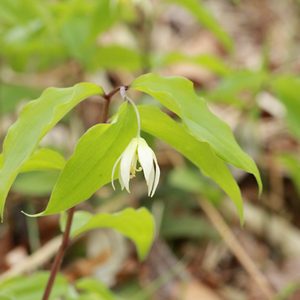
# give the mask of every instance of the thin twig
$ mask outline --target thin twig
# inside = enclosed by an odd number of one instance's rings
[[[105,99],[105,101],[102,113],[101,120],[107,120],[108,118],[108,113],[110,104],[110,100],[109,99]]]
[[[104,99],[110,101],[110,100],[112,97],[113,96],[120,90],[121,86],[117,86],[119,87],[115,87],[110,93],[103,95],[102,96]],[[129,85],[126,85],[124,86],[125,88],[126,91],[129,87]],[[105,119],[103,123],[107,122],[106,121]]]
[[[252,260],[235,237],[230,229],[223,219],[219,212],[215,208],[208,200],[198,198],[198,201],[204,211],[214,226],[222,237],[224,241],[227,246],[236,257],[241,264],[244,268],[249,274],[252,279],[259,287],[267,299],[271,299],[275,296],[275,292],[266,278],[260,271]]]
[[[48,300],[51,292],[52,290],[53,284],[60,266],[66,250],[69,243],[69,236],[73,218],[75,207],[75,206],[68,210],[68,217],[66,226],[65,231],[63,235],[63,240],[60,248],[57,254],[53,263],[50,276],[43,296],[42,300]]]

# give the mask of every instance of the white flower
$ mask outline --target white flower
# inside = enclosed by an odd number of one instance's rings
[[[113,181],[115,170],[120,160],[121,160],[119,168],[119,181],[121,185],[122,191],[125,187],[129,193],[129,182],[131,178],[135,177],[136,171],[144,170],[144,175],[147,183],[148,189],[148,196],[153,196],[157,187],[159,180],[160,175],[160,171],[155,154],[144,139],[140,137],[135,137],[137,138],[133,138],[115,164],[113,168],[112,175],[112,185],[115,190]],[[139,161],[141,167],[137,169],[137,161]]]

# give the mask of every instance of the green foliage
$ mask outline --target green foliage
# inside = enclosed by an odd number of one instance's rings
[[[39,141],[72,107],[89,95],[97,94],[103,94],[103,89],[92,84],[83,83],[77,85],[73,88],[61,89],[49,89],[37,100],[28,104],[22,111],[19,119],[10,129],[4,144],[4,163],[0,175],[5,178],[0,183],[2,209],[8,191],[17,174],[22,171],[50,169],[62,170],[45,211],[35,216],[57,213],[67,209],[89,198],[97,189],[110,182],[113,165],[137,132],[137,123],[134,110],[131,105],[125,104],[120,108],[117,121],[111,124],[100,124],[87,131],[77,144],[75,151],[66,164],[64,159],[57,153],[47,149],[43,149],[33,155]],[[138,78],[131,84],[130,88],[146,92],[155,98],[178,115],[184,121],[182,126],[154,107],[139,107],[143,130],[165,141],[184,155],[200,168],[203,174],[213,179],[233,199],[243,223],[243,210],[242,201],[239,189],[236,183],[224,162],[230,163],[235,166],[254,174],[261,188],[260,176],[253,160],[242,151],[236,142],[228,125],[210,112],[207,107],[205,102],[195,94],[191,81],[178,77],[165,78],[155,74],[148,74]],[[26,178],[14,187],[28,193]],[[33,190],[34,194],[49,193],[48,185],[40,190]],[[22,135],[21,128],[31,133],[29,139]],[[55,179],[55,175],[47,175],[53,178],[52,183]]]
[[[228,125],[210,112],[204,100],[200,98],[195,94],[192,83],[185,78],[177,77],[163,77],[156,74],[147,74],[136,79],[130,86],[131,89],[139,90],[149,94],[155,98],[179,116],[182,120],[186,130],[195,138],[200,141],[209,143],[216,155],[224,161],[253,174],[256,178],[261,190],[261,181],[259,173],[253,160],[248,155],[244,153],[236,142],[232,133]]]
[[[89,300],[87,299],[111,300],[115,300],[117,299],[115,295],[110,291],[109,291],[107,287],[105,286],[100,282],[94,278],[85,278],[81,279],[76,282],[76,287],[85,293],[88,293],[85,295],[89,297],[87,298],[82,298]],[[85,296],[84,294],[80,297]],[[91,298],[91,297],[95,297],[96,298]]]
[[[13,184],[12,189],[15,191],[26,195],[43,196],[51,194],[51,192],[58,178],[59,174],[51,172],[32,172],[34,173],[23,174],[18,176]],[[50,170],[56,170],[60,171],[64,166],[66,162],[64,158],[58,152],[48,149],[40,149],[29,158],[22,166],[18,172],[21,173],[33,171]],[[0,156],[0,171],[3,166],[4,161],[3,153]]]
[[[61,298],[71,300],[115,300],[117,299],[109,289],[96,279],[92,278],[84,278],[75,282],[75,286],[81,293],[74,291],[74,287],[69,285],[65,276],[61,275],[58,275],[55,280],[54,286],[49,299],[53,300]],[[19,276],[0,283],[0,300],[24,300],[41,299],[49,276],[49,272],[39,272],[27,277],[23,276]]]
[[[96,1],[92,0],[83,1],[47,2],[41,2],[37,0],[33,0],[25,4],[22,0],[3,0],[0,4],[0,38],[1,44],[0,55],[4,56],[6,61],[17,71],[34,70],[40,70],[54,66],[69,59],[74,59],[86,68],[91,65],[90,61],[98,47],[96,43],[96,37],[115,23],[121,16],[118,9],[112,10],[109,0]]]
[[[123,70],[134,71],[138,70],[141,66],[142,59],[142,55],[136,50],[113,45],[115,46],[108,46],[99,48],[94,54],[89,63],[89,68],[92,70],[96,70],[100,68],[104,68],[110,70]]]
[[[185,156],[201,170],[203,174],[214,180],[231,198],[234,202],[240,215],[241,223],[243,222],[243,207],[242,200],[239,188],[224,162],[215,155],[208,143],[199,141],[192,136],[185,130],[184,126],[176,122],[157,108],[146,106],[139,106],[139,110],[141,117],[142,130],[147,132],[157,137],[170,145]]]
[[[29,277],[21,276],[15,277],[0,284],[0,297],[2,293],[8,297],[12,297],[6,299],[23,300],[41,299],[49,276],[49,272],[37,272]],[[53,290],[49,299],[56,299],[67,294],[68,287],[68,283],[65,277],[61,275],[58,275],[55,281]]]
[[[236,104],[240,102],[240,93],[250,91],[252,96],[261,88],[266,78],[265,72],[233,71],[222,59],[210,54],[190,57],[178,52],[161,55],[150,51],[157,48],[146,44],[152,21],[151,11],[144,11],[142,1],[81,0],[45,1],[1,0],[0,5],[0,64],[10,72],[35,72],[50,69],[70,61],[74,64],[80,75],[87,71],[97,72],[101,69],[134,72],[140,72],[144,62],[160,67],[178,62],[186,62],[202,66],[219,76],[223,77],[216,89],[208,94],[213,100]],[[26,195],[42,196],[52,194],[46,210],[33,216],[40,216],[61,212],[89,198],[95,191],[110,182],[113,166],[137,131],[137,119],[132,105],[127,103],[120,107],[117,117],[112,124],[99,124],[89,129],[77,143],[74,153],[67,161],[57,152],[47,149],[36,150],[40,141],[78,102],[92,95],[104,95],[102,88],[90,83],[80,83],[68,89],[49,88],[36,100],[26,105],[17,121],[9,130],[0,157],[0,213],[2,218],[6,198],[10,189]],[[228,125],[212,114],[203,100],[196,95],[191,82],[179,77],[164,78],[155,74],[147,74],[136,79],[130,87],[151,95],[180,117],[182,123],[177,122],[158,109],[150,106],[140,106],[139,109],[143,131],[164,141],[177,150],[198,167],[204,175],[215,181],[233,200],[239,213],[241,223],[243,223],[243,205],[239,187],[227,167],[226,162],[255,175],[261,191],[261,179],[255,164],[238,146]],[[149,210],[128,208],[120,212],[112,214],[102,213],[94,215],[83,211],[75,212],[71,230],[71,238],[94,228],[113,228],[129,238],[136,246],[140,261],[146,258],[155,234],[155,224]],[[68,285],[65,277],[58,276],[50,299],[115,300],[116,296],[95,279],[87,278],[80,280],[73,286]],[[49,274],[37,273],[28,278],[21,276],[0,284],[0,299],[41,299]],[[215,237],[205,221],[184,212],[180,217],[167,215],[167,223],[162,222],[161,230],[165,237]],[[200,0],[167,0],[185,8],[207,29],[215,35],[228,53],[233,51],[233,41]],[[193,193],[201,194],[213,201],[218,201],[221,192],[198,173],[180,169],[171,174],[168,181],[174,187]],[[285,104],[289,112],[288,119],[296,134],[300,136],[297,117],[298,99],[296,94],[289,90],[299,88],[298,79],[288,80],[281,78],[273,82],[272,88]],[[37,97],[37,89],[0,83],[0,115],[12,112],[21,99]],[[145,41],[135,41],[130,48],[115,44],[114,40],[102,43],[101,34],[117,23],[127,27],[130,39],[146,35]],[[293,159],[286,162],[295,178],[299,175],[292,167]],[[153,292],[153,285],[140,294],[145,298]],[[62,213],[61,228],[65,226],[66,214]],[[118,177],[116,169],[114,180]]]
[[[104,185],[110,182],[113,167],[117,159],[122,153],[132,138],[136,136],[137,128],[136,116],[132,105],[125,103],[120,108],[117,122],[112,124],[100,124],[93,127],[85,133],[79,141],[75,149],[74,153],[67,162],[52,193],[49,203],[45,211],[37,215],[44,215],[58,213],[71,207],[87,199],[96,191]]]
[[[300,139],[300,121],[299,117],[300,113],[300,103],[299,99],[300,83],[300,78],[291,76],[281,76],[274,79],[271,84],[271,87],[275,94],[282,102],[285,106],[287,110],[287,122],[291,130],[298,139]]]
[[[55,151],[49,149],[43,148],[34,153],[22,166],[19,172],[26,172],[40,170],[61,170],[66,162],[62,155]],[[0,170],[2,169],[4,162],[4,158],[3,154],[0,154]]]
[[[122,27],[127,25],[131,32],[135,30],[132,25],[140,19],[135,6],[143,5],[119,1],[115,3],[109,0],[93,1],[95,0],[55,2],[41,2],[37,0],[32,0],[24,6],[23,0],[3,0],[0,4],[0,38],[1,46],[0,53],[6,62],[17,71],[22,72],[30,70],[39,71],[53,67],[69,60],[75,60],[82,69],[91,71],[99,68],[116,69],[137,70],[142,68],[142,54],[140,49],[130,49],[113,44],[109,46],[99,45],[97,37],[117,23],[123,22]],[[233,43],[229,35],[225,32],[202,2],[194,0],[171,0],[167,2],[178,4],[190,11],[203,26],[213,33],[229,53],[233,48]],[[222,74],[226,71],[216,59],[209,56],[204,57],[192,58],[193,62],[205,65],[217,72]]]
[[[53,150],[47,149],[44,148],[39,150],[30,157],[30,159],[25,162],[22,166],[20,170],[20,172],[26,172],[40,170],[62,170],[66,162],[66,161],[63,156],[59,153]],[[0,164],[0,170],[1,168],[1,162]]]
[[[262,186],[260,176],[257,168],[254,162],[248,155],[244,153],[236,142],[232,133],[228,125],[210,112],[207,107],[205,101],[198,97],[195,93],[191,82],[183,78],[177,77],[166,78],[155,74],[147,74],[136,79],[130,86],[131,89],[139,90],[149,94],[155,98],[168,108],[177,114],[182,120],[184,127],[178,124],[162,114],[156,109],[149,107],[146,109],[140,108],[142,123],[142,129],[147,132],[164,140],[186,156],[200,168],[204,174],[214,179],[233,200],[239,212],[241,223],[243,223],[243,210],[242,201],[239,189],[235,181],[222,160],[246,171],[253,174],[256,178],[261,192]]]
[[[6,295],[4,293],[0,293],[0,299],[3,300],[14,300],[17,299],[12,296]]]
[[[40,98],[27,104],[23,109],[16,123],[10,128],[3,145],[4,164],[0,172],[0,204],[1,218],[3,218],[3,210],[8,191],[24,163],[30,158],[36,149],[38,143],[59,120],[77,104],[84,99],[92,95],[99,94],[103,94],[102,88],[90,83],[80,83],[71,88],[60,89],[56,88],[52,88],[48,89],[42,94]],[[28,131],[28,135],[23,133]]]
[[[231,72],[229,68],[226,64],[226,63],[216,56],[209,54],[204,54],[196,56],[188,56],[178,52],[173,52],[164,56],[162,60],[164,65],[168,65],[179,62],[184,62],[199,65],[221,76],[228,76]]]
[[[192,82],[180,77],[163,77],[156,74],[147,74],[136,79],[130,86],[131,89],[139,90],[149,94],[155,98],[168,108],[180,116],[187,131],[196,139],[200,141],[209,143],[216,155],[224,161],[255,175],[261,191],[262,186],[260,176],[257,168],[253,160],[245,153],[244,153],[236,142],[232,133],[228,125],[210,112],[204,100],[198,97],[194,91]]]
[[[231,38],[228,33],[226,33],[210,13],[202,2],[203,1],[191,0],[167,0],[170,2],[176,3],[181,5],[187,9],[193,14],[195,15],[195,16],[202,25],[214,33],[215,35],[220,41],[223,45],[228,51],[232,51],[233,49],[233,43]]]
[[[138,255],[140,260],[145,259],[153,241],[155,233],[155,225],[153,217],[147,209],[143,208],[136,210],[128,208],[115,214],[101,213],[95,215],[82,211],[75,212],[74,219],[71,229],[71,237],[74,238],[81,233],[98,228],[111,228],[121,233],[134,242],[137,248]],[[66,217],[65,215],[60,225],[64,228],[66,221]]]

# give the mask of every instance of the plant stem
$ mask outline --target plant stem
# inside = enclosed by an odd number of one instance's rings
[[[69,243],[69,236],[72,222],[75,208],[75,206],[68,210],[68,215],[67,222],[64,234],[63,235],[63,240],[58,252],[53,263],[50,276],[43,296],[42,300],[48,300],[54,283],[55,278],[60,266],[66,250]]]
[[[65,253],[70,241],[69,237],[74,213],[75,209],[75,206],[66,211],[68,215],[66,227],[64,232],[63,237],[62,243],[56,256],[52,266],[50,276],[47,283],[42,300],[48,300],[51,293],[56,276],[62,261]],[[105,102],[101,118],[100,123],[106,123],[108,116],[110,101],[111,97],[119,91],[121,87],[119,86],[112,90],[109,94],[104,94],[106,95],[102,96],[105,100]],[[128,86],[125,86],[125,89],[128,89]]]

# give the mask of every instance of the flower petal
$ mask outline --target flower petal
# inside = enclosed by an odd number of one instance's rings
[[[137,138],[139,139],[138,144],[138,154],[140,163],[143,169],[145,178],[148,186],[148,190],[150,186],[151,191],[152,190],[151,182],[151,171],[155,172],[154,171],[153,161],[152,150],[148,145],[146,141],[142,138]],[[154,177],[154,172],[153,175]]]
[[[151,196],[152,198],[156,190],[157,186],[159,182],[160,174],[160,169],[154,152],[152,151],[154,163],[155,163],[155,178],[152,192]]]
[[[155,172],[154,168],[152,168],[150,174],[149,178],[149,182],[147,182],[148,188],[148,196],[150,196],[152,192],[153,188],[154,180],[155,176]]]
[[[118,176],[120,185],[121,185],[121,186],[122,191],[124,189],[124,185],[121,174],[121,168],[119,168]]]
[[[119,157],[114,165],[112,172],[112,175],[111,180],[113,189],[115,190],[114,181],[114,174],[117,166],[123,155],[122,153],[120,156],[121,157]]]
[[[136,150],[138,143],[137,138],[133,138],[126,148],[123,153],[123,156],[121,160],[120,167],[120,175],[119,179],[120,181],[120,177],[127,191],[130,192],[129,189],[130,171],[130,167],[133,159],[136,154]]]

